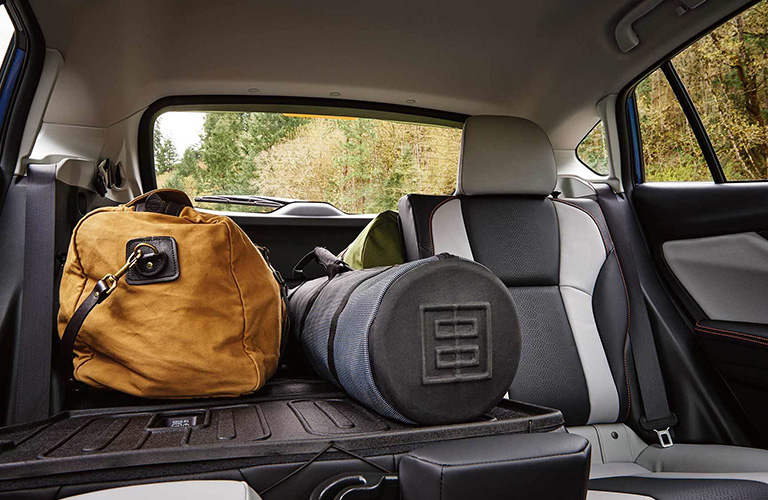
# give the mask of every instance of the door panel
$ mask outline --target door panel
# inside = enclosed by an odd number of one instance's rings
[[[768,388],[768,326],[756,324],[703,320],[696,324],[697,336],[724,377],[744,409],[755,425],[764,435],[768,434],[768,425],[765,420],[768,413]]]
[[[748,183],[648,183],[635,186],[633,192],[633,204],[657,268],[673,296],[677,298],[695,327],[696,336],[726,381],[754,426],[768,440],[768,317],[768,182]]]
[[[642,227],[655,267],[687,319],[692,334],[684,340],[697,339],[727,382],[744,410],[768,443],[768,319],[768,173],[768,123],[765,118],[768,107],[768,87],[760,84],[768,73],[768,64],[763,37],[768,31],[768,0],[761,0],[712,28],[627,89],[625,160],[625,186]]]
[[[662,248],[664,258],[671,271],[696,302],[707,317],[714,320],[720,320],[768,324],[768,310],[765,306],[768,295],[768,239],[755,232],[748,232],[700,238],[668,241],[663,243]]]
[[[710,317],[696,297],[704,302],[703,296],[715,296],[714,301],[724,294],[724,290],[715,290],[714,282],[731,287],[741,287],[736,276],[749,276],[746,263],[737,261],[736,254],[717,257],[702,239],[728,236],[721,245],[741,238],[733,236],[751,232],[750,240],[754,242],[756,233],[761,238],[768,234],[768,182],[718,184],[706,183],[644,183],[634,187],[632,197],[633,205],[657,267],[672,291],[681,301],[694,321],[705,319],[744,321],[748,316],[752,321],[758,314],[765,318],[764,307],[751,306],[749,315],[737,312],[737,304],[732,302],[733,310],[725,310],[722,305],[711,306],[715,316]],[[699,243],[700,259],[718,257],[721,266],[735,271],[731,277],[727,271],[712,274],[713,262],[681,263],[680,259],[694,260],[692,255],[675,258],[677,247],[694,247],[693,243]],[[759,300],[765,289],[758,279],[750,278],[751,287],[750,298],[754,304],[765,304]],[[679,277],[674,273],[665,255],[670,250],[678,272],[684,268]],[[768,265],[757,256],[751,267]],[[683,279],[689,280],[686,287]]]

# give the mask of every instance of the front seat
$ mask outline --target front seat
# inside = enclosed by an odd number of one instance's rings
[[[484,264],[507,285],[517,306],[523,335],[522,355],[517,375],[509,393],[510,398],[557,408],[563,412],[569,432],[587,437],[593,449],[589,499],[654,498],[660,500],[699,499],[717,500],[768,497],[768,451],[733,446],[676,444],[667,448],[647,444],[628,424],[639,430],[636,423],[642,414],[629,334],[630,304],[622,266],[633,265],[624,254],[620,259],[598,203],[590,198],[556,199],[549,196],[555,186],[557,176],[553,149],[545,132],[535,124],[522,118],[494,116],[469,117],[464,127],[456,196],[407,195],[400,200],[399,207],[408,260],[419,259],[446,251]]]

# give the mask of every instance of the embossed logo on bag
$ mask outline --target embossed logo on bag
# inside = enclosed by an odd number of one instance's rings
[[[470,303],[464,304],[421,306],[421,326],[423,373],[422,384],[456,383],[477,380],[489,379],[492,375],[492,369],[490,317],[490,303]]]

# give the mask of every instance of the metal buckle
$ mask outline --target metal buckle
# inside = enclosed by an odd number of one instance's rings
[[[155,246],[148,243],[139,243],[134,249],[123,266],[118,271],[113,274],[108,274],[103,277],[101,281],[105,282],[109,287],[103,292],[104,298],[108,297],[115,289],[120,279],[132,268],[137,264],[142,255],[141,247],[146,247],[150,249],[155,253],[159,253],[158,249]],[[96,292],[96,297],[98,297],[99,292]]]
[[[659,440],[659,442],[662,448],[668,448],[674,446],[673,440],[670,433],[670,428],[668,427],[663,430],[654,429],[654,433],[655,432]]]

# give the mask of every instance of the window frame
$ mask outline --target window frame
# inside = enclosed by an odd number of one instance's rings
[[[155,173],[153,141],[154,127],[157,118],[164,113],[174,111],[188,111],[279,112],[296,112],[314,114],[350,116],[365,118],[405,121],[428,125],[437,125],[461,128],[468,117],[464,114],[415,107],[373,102],[335,99],[260,96],[176,96],[158,99],[144,111],[140,120],[138,134],[138,156],[141,190],[143,194],[158,187]]]
[[[12,68],[18,60],[18,69],[13,77],[13,87],[8,90],[8,104],[0,121],[0,194],[0,212],[1,212],[10,182],[15,174],[22,140],[26,126],[26,122],[43,68],[46,48],[44,36],[29,4],[26,0],[0,0],[5,7],[15,30],[14,35],[0,66],[0,89],[5,89]]]
[[[14,27],[14,33],[8,46],[7,51],[3,56],[2,63],[0,67],[0,89],[4,89],[11,72],[16,61],[20,57],[18,73],[16,76],[15,88],[10,91],[14,94],[18,89],[19,81],[23,74],[25,61],[27,57],[25,48],[26,44],[26,36],[13,4],[9,2],[0,2],[0,6],[4,7],[10,20]],[[4,110],[0,116],[0,141],[4,141],[11,112],[14,96],[11,95],[8,107]]]
[[[645,71],[641,73],[620,91],[617,103],[617,123],[621,148],[622,172],[622,182],[627,190],[631,190],[635,185],[645,183],[645,165],[642,153],[642,140],[639,124],[639,116],[635,94],[636,87],[658,69],[662,70],[676,97],[696,138],[711,174],[713,184],[768,182],[768,179],[742,180],[727,180],[702,121],[682,81],[674,68],[672,61],[675,57],[713,31],[752,8],[763,0],[752,0],[716,23],[710,26],[679,46]],[[689,105],[681,101],[682,95]]]
[[[723,170],[705,127],[697,110],[689,94],[670,59],[660,66],[677,99],[696,138],[705,160],[715,183],[718,184],[726,182],[725,176]]]

